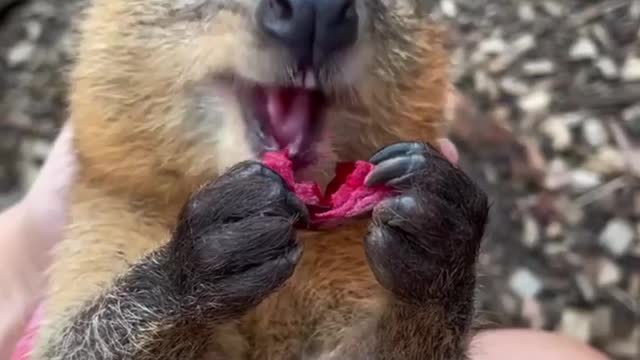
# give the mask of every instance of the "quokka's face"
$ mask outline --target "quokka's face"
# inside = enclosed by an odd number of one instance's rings
[[[259,155],[265,151],[288,148],[297,169],[304,169],[320,161],[321,156],[342,145],[331,140],[336,137],[355,137],[347,123],[364,117],[358,112],[364,95],[377,87],[384,87],[396,77],[406,77],[421,61],[419,57],[424,49],[424,31],[429,25],[430,0],[95,0],[88,15],[102,20],[84,30],[86,40],[81,48],[89,65],[75,75],[99,78],[93,86],[100,94],[131,105],[145,103],[141,112],[175,121],[176,113],[193,128],[206,129],[216,137],[217,153],[228,156],[227,165]],[[92,73],[90,61],[106,65]],[[179,102],[168,94],[181,94]],[[110,74],[109,67],[120,69]]]

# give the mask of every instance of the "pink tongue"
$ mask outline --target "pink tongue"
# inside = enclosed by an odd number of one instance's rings
[[[311,101],[309,93],[305,91],[295,91],[279,89],[271,89],[266,92],[267,100],[267,107],[272,133],[281,147],[287,147],[292,151],[297,151],[302,141],[309,124],[311,116]]]

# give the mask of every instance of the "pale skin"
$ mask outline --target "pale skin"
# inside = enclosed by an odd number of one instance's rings
[[[0,359],[8,359],[15,345],[40,301],[46,280],[44,272],[49,263],[50,250],[60,240],[65,219],[68,189],[74,174],[75,166],[71,142],[71,130],[66,126],[56,140],[40,173],[22,200],[0,214],[0,294],[0,339]]]
[[[46,282],[44,271],[50,262],[49,255],[52,246],[61,239],[66,212],[68,188],[74,175],[75,165],[71,141],[71,129],[66,126],[57,139],[38,177],[25,197],[15,205],[0,214],[0,291],[3,295],[0,300],[0,359],[9,358],[41,299],[43,286]],[[506,330],[487,331],[477,335],[471,346],[471,360],[508,360],[512,359],[527,360],[531,359],[560,360],[568,359],[583,360],[607,360],[606,356],[591,348],[575,341],[558,335],[530,330]],[[438,144],[443,154],[453,163],[457,163],[459,157],[455,145],[447,140],[440,140]]]

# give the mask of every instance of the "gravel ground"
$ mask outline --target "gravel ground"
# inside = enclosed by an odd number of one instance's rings
[[[462,151],[463,166],[490,192],[493,202],[492,224],[481,261],[483,270],[481,298],[482,311],[488,327],[523,326],[562,332],[599,348],[615,359],[640,359],[640,350],[640,52],[640,0],[440,0],[437,16],[449,24],[454,58],[454,77],[462,94],[455,113],[452,136]],[[0,114],[6,115],[0,119],[0,208],[16,199],[36,173],[64,116],[64,68],[70,56],[69,19],[78,1],[53,2],[46,0],[0,0]]]

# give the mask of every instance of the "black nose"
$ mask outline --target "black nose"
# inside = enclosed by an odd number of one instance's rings
[[[319,66],[335,53],[352,45],[357,38],[358,22],[355,0],[261,0],[257,12],[257,21],[262,31],[278,41],[288,48],[301,66]]]

